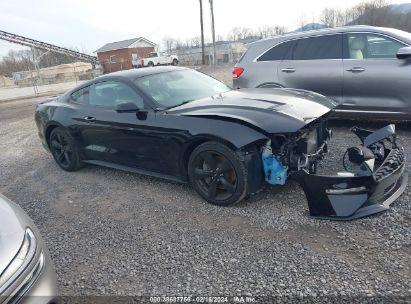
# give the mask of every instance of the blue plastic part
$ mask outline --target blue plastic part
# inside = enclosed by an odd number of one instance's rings
[[[287,177],[287,168],[282,165],[275,155],[274,155],[268,151],[264,151],[262,154],[263,165],[264,169],[265,176],[265,180],[269,183],[273,185],[284,185],[286,181]]]

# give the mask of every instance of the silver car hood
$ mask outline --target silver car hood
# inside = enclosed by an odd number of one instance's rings
[[[23,242],[26,227],[28,223],[25,215],[23,211],[14,203],[9,200],[5,197],[0,194],[0,274],[2,273],[12,260],[15,256],[20,248]]]

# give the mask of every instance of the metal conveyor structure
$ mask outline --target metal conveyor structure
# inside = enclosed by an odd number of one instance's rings
[[[10,33],[0,30],[0,39],[10,42],[30,47],[32,48],[41,49],[45,51],[49,51],[58,53],[77,58],[78,60],[89,62],[93,64],[97,64],[98,60],[96,56],[94,56],[72,50],[54,45],[36,40],[22,36]]]

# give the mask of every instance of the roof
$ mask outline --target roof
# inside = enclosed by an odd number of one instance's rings
[[[134,69],[124,70],[102,75],[88,81],[84,82],[63,94],[64,96],[69,95],[76,91],[80,89],[101,81],[106,81],[118,79],[127,79],[133,81],[138,78],[151,75],[170,72],[175,71],[183,70],[187,70],[190,68],[175,66],[158,66],[154,67],[149,67]]]
[[[106,44],[94,52],[97,53],[98,53],[115,50],[127,48],[134,43],[138,41],[142,40],[154,46],[156,46],[156,44],[142,37],[138,37],[138,38],[129,39],[115,42],[109,43]]]
[[[109,77],[115,76],[113,77],[122,77],[131,79],[135,79],[141,77],[156,74],[174,71],[182,70],[186,70],[189,68],[174,66],[160,66],[156,67],[149,67],[119,71],[103,75],[95,79]]]
[[[379,33],[383,33],[389,34],[396,37],[399,37],[398,33],[401,31],[390,28],[378,27],[364,25],[356,25],[352,26],[345,26],[333,28],[328,28],[312,30],[299,32],[293,32],[282,35],[263,39],[250,44],[265,43],[271,43],[275,41],[282,41],[291,38],[299,38],[309,36],[328,34],[339,33],[343,33],[353,31],[367,31]],[[404,39],[404,37],[401,38]],[[408,40],[408,38],[405,39]]]

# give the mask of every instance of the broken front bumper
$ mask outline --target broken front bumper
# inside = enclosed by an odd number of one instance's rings
[[[294,177],[301,185],[306,195],[311,216],[324,219],[347,220],[355,219],[387,210],[390,204],[400,196],[407,186],[408,174],[405,170],[406,160],[403,148],[396,145],[395,130],[395,125],[389,125],[375,132],[357,128],[351,130],[363,141],[361,146],[348,149],[347,153],[351,149],[357,150],[354,157],[350,160],[358,164],[358,169],[354,172],[341,172],[334,176],[311,174],[304,170],[296,172]],[[378,167],[373,164],[379,163]]]

